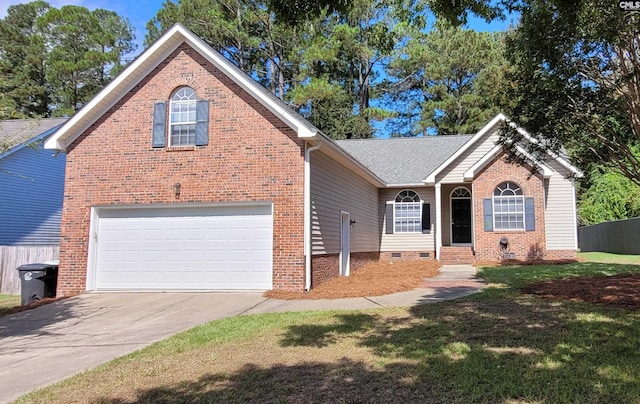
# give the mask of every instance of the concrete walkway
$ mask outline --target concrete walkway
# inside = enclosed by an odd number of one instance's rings
[[[6,403],[24,394],[134,351],[179,332],[216,319],[244,314],[291,311],[342,309],[346,310],[398,306],[409,306],[459,298],[476,292],[484,286],[483,282],[475,278],[475,268],[468,265],[447,266],[442,267],[439,276],[425,280],[424,284],[414,290],[382,296],[346,299],[302,300],[284,300],[266,299],[259,293],[88,293],[22,312],[0,318],[0,403]]]

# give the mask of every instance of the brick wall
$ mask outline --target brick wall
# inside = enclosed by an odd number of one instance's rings
[[[382,261],[411,261],[425,259],[435,260],[435,251],[404,251],[390,252],[384,251],[386,252],[380,252],[380,257],[378,258]]]
[[[58,296],[75,295],[85,290],[90,208],[94,205],[200,203],[270,201],[274,205],[273,289],[302,290],[304,286],[303,219],[304,144],[290,128],[188,46],[182,45],[72,144],[68,150],[62,228]],[[194,89],[198,98],[210,100],[209,131],[209,145],[171,150],[151,147],[153,108],[155,101],[168,101],[174,90],[184,84]],[[175,182],[181,183],[181,194],[177,199],[172,189]]]
[[[546,245],[545,240],[544,197],[543,178],[538,174],[532,175],[528,168],[523,166],[510,164],[505,161],[505,155],[501,154],[474,179],[472,196],[474,205],[475,250],[476,260],[481,261],[494,261],[502,259],[499,244],[501,237],[507,237],[509,242],[509,251],[515,253],[515,259],[522,260],[540,259],[545,258]],[[489,232],[484,230],[483,199],[492,197],[495,187],[505,181],[510,181],[519,185],[523,191],[525,197],[535,197],[534,203],[535,217],[535,231],[495,231]]]
[[[340,254],[324,254],[320,255],[312,255],[312,288],[317,286],[340,275]],[[378,262],[380,258],[380,253],[376,252],[358,252],[350,254],[350,272],[353,273],[367,264],[371,262]]]

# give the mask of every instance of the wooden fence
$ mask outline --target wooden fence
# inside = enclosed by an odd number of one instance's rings
[[[17,268],[21,265],[29,263],[38,263],[57,260],[59,255],[59,246],[0,246],[0,294],[10,294],[15,295],[20,294],[20,282],[19,275]]]
[[[580,227],[578,231],[579,247],[582,252],[596,251],[623,254],[640,254],[640,217],[630,219],[606,222],[584,227]]]

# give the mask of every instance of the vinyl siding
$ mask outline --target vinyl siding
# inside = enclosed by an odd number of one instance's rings
[[[499,137],[496,130],[489,132],[479,139],[468,149],[439,174],[435,177],[437,182],[448,183],[460,183],[464,181],[464,172],[472,166],[486,154],[495,147],[495,143]]]
[[[388,201],[394,201],[397,193],[407,188],[394,188],[392,189],[381,189],[379,199],[379,209],[381,221],[381,236],[380,251],[435,251],[435,245],[434,239],[435,235],[435,223],[436,217],[435,194],[434,188],[410,188],[419,194],[422,202],[431,204],[430,214],[431,216],[431,230],[429,234],[417,233],[406,233],[386,234],[386,205]]]
[[[349,212],[351,220],[357,221],[350,231],[350,244],[351,252],[365,252],[378,251],[379,243],[378,189],[320,151],[311,152],[311,178],[312,230],[312,254],[331,254],[340,252],[340,221],[341,211]]]
[[[65,155],[61,154],[54,158],[52,150],[44,150],[41,145],[37,148],[25,147],[0,160],[0,245],[58,245],[60,236],[60,224],[64,185]]]
[[[576,248],[576,212],[574,202],[574,188],[571,180],[563,178],[567,171],[564,167],[555,161],[550,160],[546,163],[556,172],[545,182],[545,200],[546,246],[548,250],[572,250]]]

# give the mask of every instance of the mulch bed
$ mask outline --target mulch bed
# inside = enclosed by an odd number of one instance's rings
[[[328,299],[376,296],[411,290],[421,286],[425,279],[436,276],[439,272],[440,265],[435,261],[431,260],[413,261],[380,262],[370,263],[351,273],[349,277],[336,277],[311,289],[308,293],[287,291],[269,291],[264,294],[266,298],[291,300],[296,299]]]
[[[545,298],[564,299],[601,305],[621,307],[632,310],[640,310],[640,274],[627,274],[623,275],[569,278],[560,280],[547,281],[530,285],[522,289],[522,292]]]

